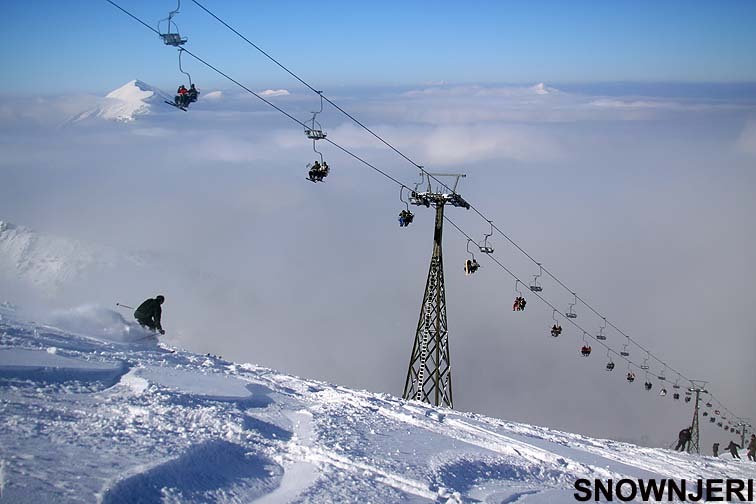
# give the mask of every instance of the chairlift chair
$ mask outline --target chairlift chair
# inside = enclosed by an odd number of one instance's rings
[[[403,190],[405,189],[405,185],[400,188],[400,201],[406,205],[406,209],[399,212],[399,219],[400,227],[406,227],[413,222],[414,218],[414,214],[410,211],[409,206],[409,202],[403,199]]]
[[[662,387],[659,393],[659,394],[661,397],[665,397],[667,394],[668,393],[666,388]]]
[[[316,112],[312,112],[312,117],[309,121],[310,125],[304,127],[304,131],[306,136],[313,141],[326,139],[327,133],[324,132],[320,123],[316,120],[316,116],[323,112],[323,100],[322,91],[316,91],[320,96],[320,110]]]
[[[529,287],[532,292],[542,292],[543,290],[542,286],[539,283],[539,279],[542,275],[542,267],[541,263],[538,263],[539,269],[539,273],[533,276],[533,280],[530,286]]]
[[[484,235],[484,244],[479,246],[480,253],[491,254],[495,251],[494,250],[493,246],[488,244],[487,239],[493,235],[493,228],[492,221],[488,220],[491,227],[490,232]]]
[[[606,318],[603,318],[603,325],[600,327],[599,332],[596,336],[596,339],[602,341],[606,340],[608,338],[604,335],[604,331],[606,328]]]
[[[173,16],[179,13],[180,7],[180,0],[177,0],[177,8],[169,13],[168,17],[159,21],[158,24],[157,30],[161,39],[163,40],[164,44],[175,47],[179,47],[185,44],[189,40],[185,37],[181,37],[178,31],[178,26],[172,20]],[[167,32],[163,33],[161,29],[161,24],[165,21],[167,21]],[[171,31],[172,26],[175,27],[175,32]]]
[[[629,357],[630,355],[630,354],[627,350],[629,343],[625,342],[627,343],[623,344],[623,348],[620,352],[620,355],[624,357]]]
[[[573,311],[574,306],[577,304],[577,298],[575,293],[572,294],[575,296],[574,302],[569,304],[569,311],[564,314],[568,318],[573,319],[577,318],[577,314]]]

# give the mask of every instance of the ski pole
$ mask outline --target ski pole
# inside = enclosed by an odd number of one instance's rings
[[[123,304],[117,302],[116,305],[117,306],[124,308],[131,309],[133,310],[134,308],[130,306]]]

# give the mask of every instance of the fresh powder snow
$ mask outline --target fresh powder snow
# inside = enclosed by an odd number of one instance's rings
[[[692,455],[599,439],[430,406],[393,397],[290,376],[252,364],[238,364],[213,355],[199,355],[167,347],[154,336],[110,309],[87,306],[53,314],[50,325],[19,320],[15,310],[3,309],[0,324],[0,490],[3,502],[28,503],[238,502],[243,503],[331,502],[444,503],[479,502],[573,502],[575,479],[664,478],[752,478],[754,465],[741,461]]]

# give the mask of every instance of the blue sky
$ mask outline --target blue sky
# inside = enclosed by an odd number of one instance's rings
[[[390,1],[258,2],[205,0],[205,5],[306,78],[321,85],[414,84],[429,82],[524,82],[670,81],[711,82],[756,80],[756,29],[756,1],[700,2],[691,1],[637,2],[498,2],[408,2]],[[0,59],[3,63],[6,92],[28,94],[79,91],[104,92],[134,78],[170,88],[178,77],[175,51],[105,1],[43,2],[4,1],[0,7]],[[252,86],[290,86],[290,79],[189,1],[184,0],[177,22],[190,41],[189,48]],[[153,26],[176,4],[170,1],[121,0],[122,5]],[[221,85],[219,77],[198,66],[189,69],[203,85]]]

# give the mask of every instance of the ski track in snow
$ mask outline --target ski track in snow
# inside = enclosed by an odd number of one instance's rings
[[[288,376],[251,364],[235,364],[216,357],[171,350],[129,331],[86,331],[80,328],[100,327],[90,319],[74,324],[80,334],[3,317],[0,321],[0,502],[29,503],[49,502],[156,503],[224,502],[228,503],[359,502],[511,503],[572,502],[576,478],[749,478],[756,467],[748,463],[647,448],[437,408],[420,403]],[[101,311],[76,311],[74,317],[102,319]]]

